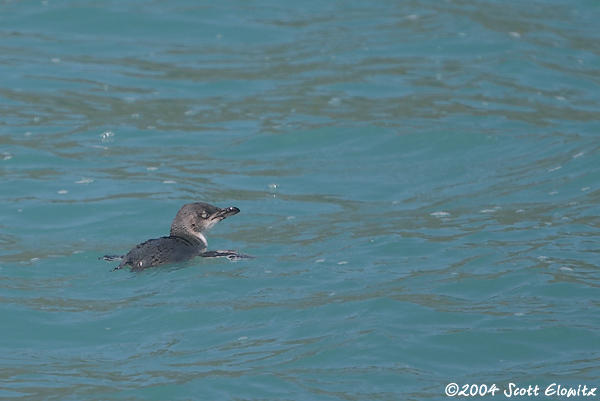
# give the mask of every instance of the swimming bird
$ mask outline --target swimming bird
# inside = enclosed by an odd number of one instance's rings
[[[206,252],[207,244],[205,233],[217,223],[222,220],[241,211],[236,207],[221,208],[205,203],[198,202],[183,205],[176,215],[172,223],[169,236],[148,240],[134,247],[123,257],[121,262],[114,270],[120,269],[127,265],[131,266],[133,271],[139,271],[152,267],[187,261],[197,256],[210,257],[227,257],[231,259],[252,257],[244,254],[239,254],[234,251],[212,251]],[[104,256],[105,260],[113,260],[119,257]]]

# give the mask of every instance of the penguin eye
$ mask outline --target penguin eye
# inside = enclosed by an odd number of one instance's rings
[[[205,212],[203,212],[202,211],[201,216],[203,219],[207,219],[209,216],[209,214]]]

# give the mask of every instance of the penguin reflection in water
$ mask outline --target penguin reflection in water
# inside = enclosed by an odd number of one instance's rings
[[[114,270],[120,269],[127,265],[131,266],[133,271],[139,271],[152,267],[175,263],[185,262],[197,256],[208,257],[226,257],[230,259],[252,258],[252,256],[228,250],[224,251],[207,251],[207,241],[204,234],[218,222],[241,211],[237,207],[219,208],[206,203],[192,203],[183,205],[173,220],[169,236],[148,240],[136,246],[123,256],[121,262]],[[117,256],[107,256],[102,259],[109,260],[115,260],[121,258]]]

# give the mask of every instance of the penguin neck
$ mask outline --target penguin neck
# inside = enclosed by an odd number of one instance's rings
[[[208,244],[206,239],[204,235],[200,232],[195,231],[191,230],[184,230],[172,229],[169,236],[177,237],[181,237],[189,240],[193,242],[198,243],[204,248],[206,248]]]
[[[200,232],[194,232],[194,236],[201,242],[204,248],[206,248],[208,244],[207,245],[207,241],[204,235]]]

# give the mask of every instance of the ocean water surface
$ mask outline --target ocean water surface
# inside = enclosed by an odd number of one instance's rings
[[[493,398],[506,398],[515,387],[539,386],[539,398],[560,399],[552,390],[600,387],[600,237],[600,38],[597,27],[600,5],[596,1],[391,1],[281,2],[267,0],[217,2],[140,0],[125,2],[94,0],[79,2],[51,1],[0,1],[0,294],[1,305],[0,398],[15,400],[396,400],[446,399],[452,383],[468,392],[498,389]],[[240,208],[242,212],[218,224],[208,235],[209,249],[234,249],[257,257],[243,260],[204,259],[138,272],[110,270],[119,263],[98,259],[106,254],[122,254],[146,239],[167,235],[174,215],[182,204],[199,201]]]

